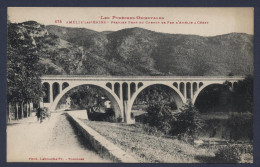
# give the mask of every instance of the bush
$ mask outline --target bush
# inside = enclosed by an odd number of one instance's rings
[[[190,103],[184,105],[184,106],[181,110],[181,112],[175,113],[177,112],[172,112],[171,108],[170,103],[165,103],[161,102],[159,103],[155,103],[150,105],[147,109],[147,122],[151,127],[155,127],[159,130],[168,135],[177,136],[181,138],[185,137],[186,138],[190,138],[194,139],[196,136],[197,130],[201,128],[203,126],[203,122],[200,118],[198,110]]]
[[[241,162],[242,154],[249,154],[253,156],[253,146],[251,145],[247,145],[243,144],[245,145],[228,145],[219,149],[215,154],[215,156],[216,160],[217,160],[224,163],[237,163]]]
[[[176,120],[172,122],[172,128],[170,133],[175,136],[183,137],[187,138],[191,138],[193,139],[197,137],[198,131],[199,130],[204,126],[204,122],[201,118],[199,112],[191,102],[188,102],[190,103],[184,105],[183,108],[179,109],[182,111],[176,115]]]
[[[170,107],[169,105],[161,102],[157,102],[159,103],[155,103],[148,106],[147,111],[147,122],[150,126],[155,127],[159,130],[166,134],[170,134],[168,133],[170,132],[172,127],[171,126],[172,122],[176,120],[177,119],[173,113],[172,111],[171,113]]]

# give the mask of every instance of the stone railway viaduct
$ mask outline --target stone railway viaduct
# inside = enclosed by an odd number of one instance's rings
[[[47,94],[50,97],[45,97],[44,106],[48,107],[50,111],[55,111],[58,104],[61,99],[67,92],[76,87],[84,85],[94,86],[98,87],[104,91],[104,92],[110,100],[113,107],[117,116],[120,115],[125,123],[133,123],[134,119],[131,115],[131,110],[134,102],[139,93],[146,88],[153,85],[164,85],[169,87],[175,91],[177,102],[177,106],[181,107],[182,104],[187,102],[187,100],[191,100],[194,105],[200,92],[210,85],[218,84],[222,84],[227,81],[228,81],[230,88],[234,88],[239,80],[242,80],[246,77],[240,76],[227,76],[223,77],[201,76],[95,76],[73,75],[51,75],[49,76],[42,76],[41,78],[43,86],[46,88]]]

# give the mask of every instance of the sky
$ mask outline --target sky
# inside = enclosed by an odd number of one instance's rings
[[[26,21],[33,20],[45,25],[56,25],[68,27],[77,27],[86,28],[97,31],[117,31],[126,28],[139,27],[158,32],[177,34],[192,34],[204,36],[212,36],[236,32],[241,33],[254,34],[254,8],[227,8],[229,7],[221,8],[180,8],[166,7],[162,8],[152,7],[147,8],[135,7],[129,8],[125,7],[68,7],[8,7],[8,19],[13,23],[20,23]],[[128,19],[127,17],[131,17],[133,19]]]

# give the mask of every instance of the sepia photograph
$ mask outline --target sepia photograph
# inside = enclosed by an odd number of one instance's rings
[[[51,162],[74,163],[181,163],[222,164],[253,164],[253,132],[254,114],[253,110],[254,92],[254,8],[249,7],[103,7],[7,7],[7,60],[6,157],[7,162],[47,163]]]

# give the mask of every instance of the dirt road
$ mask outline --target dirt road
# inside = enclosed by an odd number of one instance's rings
[[[42,124],[38,122],[35,116],[20,121],[7,126],[7,161],[10,162],[79,162],[83,163],[88,162],[111,162],[110,160],[101,158],[96,152],[92,151],[82,137],[76,133],[64,114],[60,113],[53,113],[50,120],[44,120]]]

